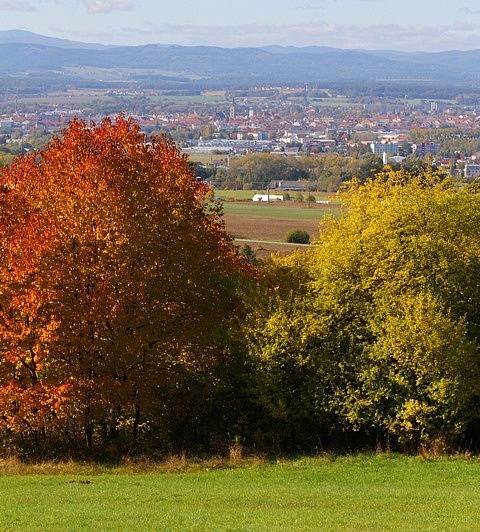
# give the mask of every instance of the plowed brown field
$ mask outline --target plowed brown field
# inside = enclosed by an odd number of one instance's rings
[[[307,231],[310,235],[312,239],[315,239],[319,230],[319,222],[314,220],[298,220],[258,217],[247,217],[239,215],[226,215],[225,218],[227,231],[235,237],[249,239],[284,242],[288,233],[293,230],[299,229]]]

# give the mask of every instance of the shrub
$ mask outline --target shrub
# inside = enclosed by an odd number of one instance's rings
[[[295,195],[295,201],[300,202],[304,202],[304,195],[302,193],[298,193],[296,194]]]
[[[241,248],[240,253],[250,264],[255,264],[257,263],[257,259],[256,254],[252,247],[250,245],[246,244]]]
[[[303,230],[295,230],[293,231],[292,231],[287,235],[286,242],[290,243],[299,244],[309,244],[310,242],[310,237],[309,233]]]

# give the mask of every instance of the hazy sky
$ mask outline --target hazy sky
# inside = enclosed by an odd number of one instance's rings
[[[356,48],[383,48],[405,50],[435,50],[480,48],[480,0],[168,0],[0,0],[0,29],[25,29],[49,35],[80,40],[120,44],[166,43],[232,46],[249,46],[271,44],[312,45],[325,45]]]

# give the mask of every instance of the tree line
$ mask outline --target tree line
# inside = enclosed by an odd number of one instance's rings
[[[225,189],[242,190],[265,189],[274,180],[308,181],[308,187],[312,190],[331,192],[337,192],[343,183],[350,180],[354,177],[364,180],[372,177],[383,168],[383,162],[381,158],[368,154],[345,156],[337,154],[328,154],[316,157],[302,156],[298,157],[279,154],[261,153],[256,153],[230,159],[230,163],[228,169],[221,168],[208,171],[204,175],[200,169],[201,176],[216,182],[219,187]]]
[[[439,155],[444,157],[457,159],[460,155],[468,157],[480,152],[480,129],[467,130],[459,128],[442,128],[430,129],[417,129],[413,130],[408,134],[411,141],[416,143],[429,142],[434,142],[438,144],[439,150]]]
[[[2,453],[29,457],[159,455],[172,452],[219,453],[235,441],[254,451],[269,453],[303,452],[381,445],[410,450],[435,445],[450,449],[473,448],[479,443],[480,331],[480,197],[473,186],[458,192],[443,176],[429,170],[417,175],[391,169],[362,184],[354,180],[343,194],[348,213],[340,220],[324,219],[316,242],[309,251],[254,264],[241,255],[223,226],[221,205],[212,200],[208,188],[197,181],[186,158],[165,138],[146,139],[134,122],[121,118],[94,126],[75,121],[40,152],[20,158],[0,171],[0,445]]]

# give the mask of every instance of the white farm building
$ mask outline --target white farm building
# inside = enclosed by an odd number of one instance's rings
[[[266,195],[261,194],[257,194],[253,196],[252,201],[255,202],[273,202],[284,201],[284,197],[283,195],[279,195],[265,194]]]

